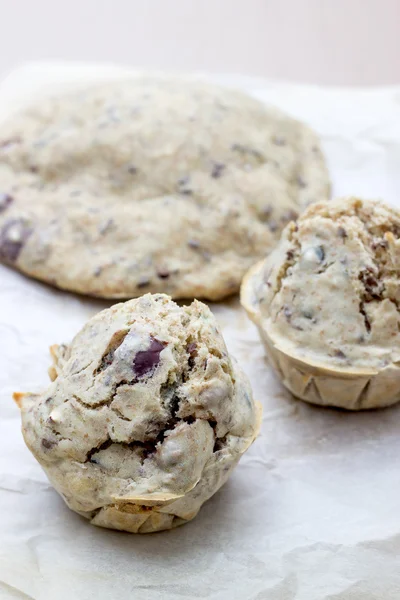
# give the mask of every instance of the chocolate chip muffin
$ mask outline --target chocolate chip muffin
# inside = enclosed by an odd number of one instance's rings
[[[45,101],[3,123],[0,136],[0,261],[55,286],[80,293],[107,298],[132,298],[147,292],[165,292],[174,297],[219,299],[238,291],[242,277],[250,266],[272,248],[285,224],[297,216],[299,210],[310,202],[329,196],[328,174],[317,136],[303,124],[241,93],[193,80],[150,77],[132,78],[94,86]]]
[[[76,336],[71,344],[53,347],[54,366],[49,371],[53,383],[41,394],[14,394],[21,409],[23,434],[27,445],[69,507],[99,526],[141,533],[170,529],[194,518],[203,503],[221,487],[240,458],[256,437],[260,423],[260,409],[254,403],[249,382],[235,361],[230,357],[211,311],[202,303],[195,301],[189,306],[179,307],[167,295],[149,295],[114,306],[93,317]]]
[[[316,404],[336,406],[355,410],[387,406],[400,400],[400,287],[399,282],[400,260],[400,213],[380,202],[345,198],[329,203],[319,203],[312,206],[295,222],[285,228],[278,246],[267,259],[250,270],[242,285],[242,302],[250,317],[258,327],[271,362],[287,387],[295,396]]]

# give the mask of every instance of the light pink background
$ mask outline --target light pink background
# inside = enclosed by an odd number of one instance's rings
[[[0,0],[0,77],[22,62],[47,59],[111,61],[130,65],[175,70],[193,70],[250,74],[303,82],[354,85],[366,85],[400,83],[400,0]]]

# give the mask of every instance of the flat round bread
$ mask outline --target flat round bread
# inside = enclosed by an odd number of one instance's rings
[[[354,410],[374,408],[391,405],[400,400],[400,290],[399,281],[400,259],[400,213],[381,202],[354,198],[343,198],[327,203],[314,204],[294,223],[289,224],[282,234],[279,244],[266,260],[252,268],[244,280],[242,287],[242,302],[252,320],[257,324],[271,362],[287,387],[299,398],[317,404],[335,406]]]
[[[47,100],[13,117],[2,126],[0,140],[0,260],[36,278],[71,291],[107,298],[128,298],[147,292],[165,291],[174,297],[199,297],[219,299],[237,291],[245,271],[272,248],[284,224],[296,217],[302,206],[329,196],[328,174],[317,137],[308,127],[241,93],[196,81],[155,77],[139,77],[101,85]]]

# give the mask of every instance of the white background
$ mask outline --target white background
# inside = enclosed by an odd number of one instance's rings
[[[304,82],[349,85],[356,84],[368,85],[400,83],[400,0],[0,0],[0,78],[17,65],[27,61],[48,59],[109,61],[162,69],[241,73]]]

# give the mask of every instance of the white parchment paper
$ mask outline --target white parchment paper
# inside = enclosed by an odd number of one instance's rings
[[[18,410],[10,398],[13,391],[37,390],[47,385],[48,345],[69,340],[92,314],[111,304],[61,292],[0,266],[0,598],[47,600],[131,599],[292,600],[400,600],[400,406],[380,411],[356,414],[309,406],[291,398],[268,368],[255,328],[251,325],[235,300],[211,307],[221,322],[228,348],[241,362],[252,382],[255,395],[265,407],[261,434],[224,488],[206,504],[194,522],[170,532],[139,536],[98,529],[68,510],[22,442]],[[238,86],[308,122],[320,133],[330,166],[335,194],[355,194],[368,197],[380,197],[400,206],[400,87],[368,90],[332,89],[271,83],[242,77],[212,77],[224,84]],[[48,91],[93,79],[126,76],[127,70],[109,66],[38,64],[16,70],[0,87],[0,116]]]

